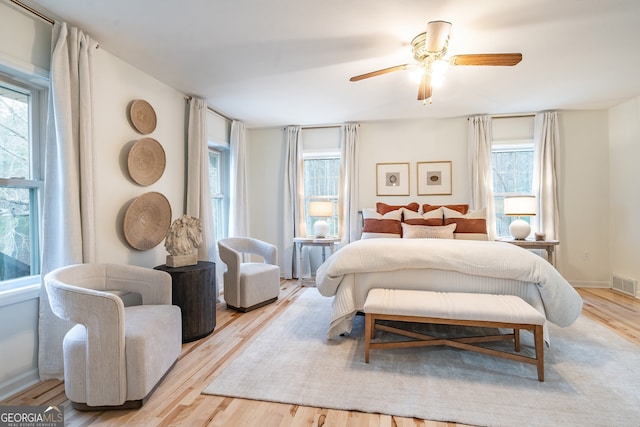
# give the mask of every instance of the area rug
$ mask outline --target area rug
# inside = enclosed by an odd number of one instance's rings
[[[316,407],[376,413],[485,426],[636,426],[640,425],[640,347],[621,338],[606,328],[582,316],[569,328],[550,326],[551,346],[545,353],[545,382],[538,382],[535,366],[447,347],[429,347],[402,349],[372,350],[369,364],[364,363],[363,316],[356,316],[352,333],[334,340],[326,339],[332,299],[321,296],[315,288],[309,288],[212,381],[203,393]],[[523,333],[523,351],[533,355],[533,344],[529,333]],[[508,343],[493,343],[497,348]]]

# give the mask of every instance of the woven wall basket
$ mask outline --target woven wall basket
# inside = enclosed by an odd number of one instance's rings
[[[142,138],[134,143],[129,152],[128,159],[128,168],[131,178],[137,183],[144,186],[150,185],[156,182],[162,175],[165,169],[166,163],[166,157],[165,152],[161,144],[153,138]]]
[[[127,209],[125,214],[123,228],[126,241],[132,247],[139,250],[148,250],[153,248],[159,244],[165,237],[170,227],[172,214],[170,204],[163,194],[156,192],[148,192],[135,199]]]
[[[129,116],[132,126],[140,133],[144,135],[151,133],[155,130],[157,123],[157,119],[156,114],[152,106],[145,100],[138,99],[131,102],[129,110]]]

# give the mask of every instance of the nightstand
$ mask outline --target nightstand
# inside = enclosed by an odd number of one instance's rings
[[[340,238],[334,237],[325,237],[321,238],[317,237],[296,237],[293,239],[297,257],[297,273],[300,285],[303,285],[303,280],[301,272],[302,268],[302,246],[322,246],[322,262],[326,261],[326,248],[329,247],[333,255],[336,245],[340,242]]]
[[[531,250],[539,250],[543,249],[547,251],[547,259],[551,264],[555,266],[555,261],[554,252],[555,246],[559,245],[559,240],[546,240],[540,241],[532,239],[526,239],[522,240],[510,238],[498,238],[497,241],[506,242],[512,244]]]

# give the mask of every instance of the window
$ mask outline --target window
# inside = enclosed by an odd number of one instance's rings
[[[227,194],[228,182],[227,178],[228,174],[227,159],[226,151],[209,147],[209,181],[212,204],[212,212],[214,228],[216,239],[219,239],[227,237],[228,202],[225,196]]]
[[[324,218],[329,224],[330,228],[329,235],[334,236],[338,236],[338,199],[340,175],[340,154],[331,152],[322,154],[312,153],[305,153],[304,158],[304,203],[307,232],[308,235],[312,235],[313,225],[318,218],[308,216],[310,201],[331,201],[333,204],[333,216],[329,218]]]
[[[532,194],[532,184],[534,157],[533,142],[510,144],[494,144],[492,148],[493,179],[494,191],[494,199],[496,215],[496,235],[499,237],[510,236],[509,228],[512,218],[504,215],[504,197],[513,194]],[[529,221],[529,217],[523,217],[524,221]]]
[[[45,121],[40,119],[45,112],[40,101],[46,97],[42,96],[38,88],[31,87],[0,77],[0,273],[0,291],[36,282],[33,277],[39,275],[40,261],[40,248],[39,233],[41,220],[40,201],[43,186],[41,170],[41,125]]]

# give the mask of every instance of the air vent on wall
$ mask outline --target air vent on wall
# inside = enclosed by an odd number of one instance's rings
[[[614,274],[612,277],[612,285],[613,289],[635,297],[637,289],[637,280],[635,280],[619,276]]]

